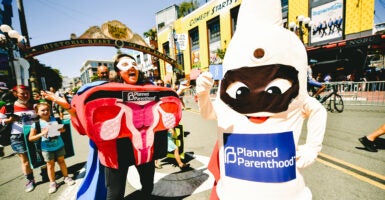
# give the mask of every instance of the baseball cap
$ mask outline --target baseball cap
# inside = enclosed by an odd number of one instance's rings
[[[5,82],[0,82],[0,89],[4,90],[8,90],[8,88]]]

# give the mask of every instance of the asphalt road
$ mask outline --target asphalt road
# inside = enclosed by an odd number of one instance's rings
[[[347,199],[351,200],[360,199],[383,200],[385,196],[385,139],[383,135],[379,140],[380,150],[376,154],[360,149],[361,145],[357,139],[371,132],[384,122],[385,116],[385,107],[357,106],[347,106],[343,113],[328,113],[328,120],[323,149],[316,163],[302,171],[306,181],[313,194],[313,199],[319,200]],[[176,199],[197,200],[208,199],[213,179],[211,175],[206,169],[208,160],[216,139],[216,122],[202,119],[199,114],[193,100],[187,97],[186,103],[191,109],[183,111],[183,118],[181,123],[184,127],[184,131],[190,133],[184,138],[185,146],[185,161],[191,164],[192,170],[182,171],[173,164],[173,159],[167,158],[159,160],[164,168],[156,170],[154,194],[162,199]],[[6,156],[0,159],[0,199],[4,200],[25,199],[33,200],[42,199],[75,199],[77,190],[83,179],[85,162],[88,154],[88,137],[78,135],[73,129],[72,133],[75,151],[75,156],[66,159],[70,175],[76,178],[76,185],[70,186],[62,184],[56,193],[48,194],[48,182],[42,183],[39,175],[40,169],[34,169],[37,185],[34,191],[28,193],[24,192],[25,179],[21,172],[19,157],[13,155],[10,146],[5,148]],[[139,187],[137,175],[133,167],[129,172],[125,199],[136,199],[137,191]],[[58,166],[56,166],[58,182],[62,181]],[[306,134],[302,134],[300,143],[304,141]],[[302,131],[306,132],[306,125]]]

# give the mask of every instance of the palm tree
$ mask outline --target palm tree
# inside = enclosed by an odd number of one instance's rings
[[[182,2],[179,6],[178,15],[178,17],[183,17],[187,15],[199,7],[199,2],[196,0],[191,0],[190,2],[186,1]]]
[[[152,28],[150,29],[146,32],[143,33],[143,36],[150,39],[150,45],[153,49],[157,50],[157,32],[156,28]]]

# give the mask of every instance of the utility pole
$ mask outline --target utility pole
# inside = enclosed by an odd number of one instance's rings
[[[23,2],[23,0],[17,0],[18,11],[20,24],[21,32],[23,36],[25,36],[26,39],[25,44],[26,48],[29,48],[30,46],[29,36],[27,26],[24,9]],[[36,63],[34,62],[29,62],[30,64],[30,68],[29,72],[30,74],[29,81],[31,85],[32,92],[40,91],[38,90],[37,83],[38,81],[36,77]],[[24,52],[20,51],[21,55],[24,56]]]
[[[18,11],[20,24],[21,30],[21,35],[25,36],[26,38],[26,46],[27,48],[30,47],[29,36],[27,28],[27,25],[25,17],[23,2],[23,0],[17,0]]]

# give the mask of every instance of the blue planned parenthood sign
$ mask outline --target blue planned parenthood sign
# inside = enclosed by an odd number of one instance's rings
[[[291,132],[274,133],[270,134],[236,134],[224,133],[225,170],[225,174],[230,177],[245,180],[257,182],[276,183],[287,182],[296,178],[296,169],[295,160],[296,156],[295,151],[295,147],[293,133]]]
[[[216,64],[218,65],[210,65],[209,68],[210,73],[213,75],[213,79],[216,80],[221,80],[223,77],[223,68],[221,64]]]

